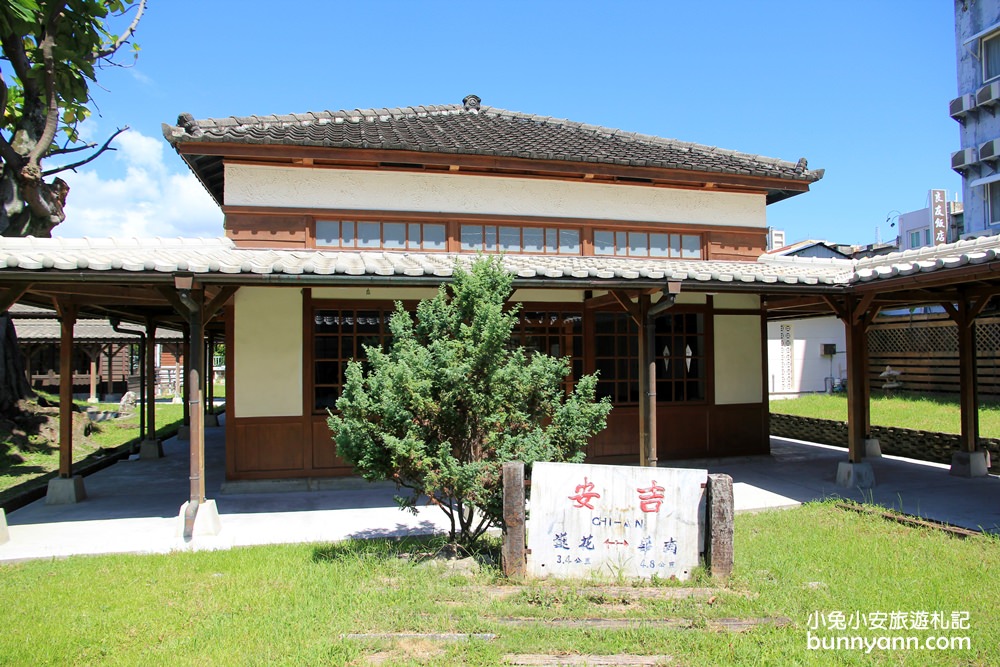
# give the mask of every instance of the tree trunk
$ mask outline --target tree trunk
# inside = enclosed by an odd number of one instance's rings
[[[9,416],[17,412],[17,405],[20,400],[35,396],[26,377],[24,357],[18,345],[15,327],[8,313],[3,313],[0,317],[0,415]]]

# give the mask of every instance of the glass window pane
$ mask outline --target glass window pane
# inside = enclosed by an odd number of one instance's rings
[[[380,233],[380,223],[376,222],[358,222],[358,247],[363,248],[377,248],[381,246]]]
[[[494,226],[485,226],[484,240],[485,250],[493,252],[497,251],[497,228]]]
[[[1000,75],[1000,35],[983,40],[982,44],[983,68],[983,74],[984,82],[996,77]]]
[[[482,226],[478,225],[462,225],[461,230],[461,249],[470,251],[481,250],[483,241],[483,233]]]
[[[341,222],[341,243],[342,247],[354,247],[355,243],[355,222]]]
[[[697,235],[682,235],[682,257],[696,259],[701,257],[701,238]]]
[[[557,230],[553,228],[545,228],[545,251],[551,253],[555,253],[558,251]]]
[[[523,241],[523,252],[541,252],[544,242],[544,230],[540,228],[535,228],[527,227],[522,229]]]
[[[614,255],[614,239],[613,232],[605,231],[594,231],[594,253],[597,255]]]
[[[681,236],[677,234],[670,234],[670,257],[681,257]]]
[[[333,409],[339,394],[339,389],[332,387],[316,387],[315,394],[314,409],[317,411],[323,411],[327,409]]]
[[[669,235],[665,233],[651,233],[649,239],[650,256],[655,257],[668,257],[669,255],[668,247],[669,241]]]
[[[340,369],[340,363],[335,361],[324,362],[315,363],[315,376],[314,380],[316,384],[339,384],[341,380]]]
[[[514,227],[500,227],[499,232],[499,249],[503,251],[520,252],[521,248],[520,232],[520,228]]]
[[[558,234],[559,242],[558,252],[564,254],[579,254],[580,250],[580,234],[579,230],[573,229],[560,229]]]
[[[446,250],[446,236],[445,225],[441,224],[425,224],[423,227],[423,248],[426,250]]]
[[[335,247],[340,245],[340,223],[337,221],[316,221],[316,237],[315,241],[317,246],[333,246]]]
[[[330,358],[334,358],[338,356],[339,346],[339,341],[338,337],[330,336],[317,336],[315,339],[315,356],[317,359]]]
[[[620,255],[627,255],[627,232],[616,232],[615,235],[616,240],[615,243],[616,247],[615,250],[615,254]]]
[[[995,224],[1000,222],[1000,183],[991,183],[987,185],[988,212],[990,224]]]
[[[632,232],[628,232],[629,252],[630,256],[648,256],[648,236],[646,233]]]
[[[383,235],[384,233],[383,247],[387,249],[400,249],[405,247],[406,243],[406,227],[405,223],[383,223]]]
[[[419,249],[421,246],[421,225],[416,223],[410,223],[408,226],[408,248]]]

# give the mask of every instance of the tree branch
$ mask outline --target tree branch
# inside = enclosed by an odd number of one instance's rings
[[[89,143],[71,148],[65,147],[53,150],[44,157],[49,158],[54,156],[67,154],[92,149],[98,146],[96,143]]]
[[[4,163],[9,164],[15,171],[19,171],[23,158],[4,137],[0,134],[0,159],[2,159]]]
[[[92,161],[108,150],[113,151],[117,149],[109,147],[110,143],[121,134],[129,129],[129,125],[123,128],[119,128],[96,152],[85,159],[78,162],[48,170],[42,173],[43,177],[69,170],[73,170]],[[71,152],[71,150],[81,150],[85,148],[91,148],[95,144],[89,144],[88,146],[61,152],[66,153]]]
[[[14,33],[2,36],[3,54],[12,65],[15,74],[20,81],[24,92],[25,100],[37,95],[37,85],[30,76],[31,64],[25,51],[22,37]]]
[[[27,154],[29,165],[37,166],[42,156],[52,143],[58,128],[59,118],[59,102],[55,84],[55,61],[53,53],[55,25],[55,18],[53,24],[47,27],[46,35],[41,41],[39,47],[42,54],[45,92],[47,100],[47,110],[43,129],[36,143]]]
[[[129,26],[117,40],[106,48],[101,50],[94,54],[91,62],[106,58],[112,55],[124,44],[132,37],[144,13],[146,5],[146,0],[140,0],[135,18]]]

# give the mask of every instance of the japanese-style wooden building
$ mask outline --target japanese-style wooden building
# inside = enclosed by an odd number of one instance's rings
[[[387,315],[394,301],[416,303],[480,253],[502,253],[502,262],[516,277],[512,301],[521,304],[520,341],[529,348],[571,358],[574,374],[600,372],[599,392],[615,403],[607,429],[589,444],[590,461],[653,465],[676,458],[761,454],[769,452],[765,319],[836,313],[847,326],[851,433],[843,484],[866,483],[863,461],[868,424],[864,369],[865,330],[881,306],[941,302],[967,332],[985,303],[1000,287],[1000,240],[986,239],[863,260],[766,257],[766,207],[806,191],[823,176],[803,159],[793,162],[484,106],[473,95],[456,105],[197,120],[185,113],[163,134],[225,212],[225,239],[1,239],[0,272],[4,303],[55,305],[66,322],[84,312],[142,322],[184,322],[191,335],[190,368],[204,376],[205,328],[225,336],[227,397],[226,474],[230,480],[351,475],[336,453],[324,420],[339,394],[345,360],[361,355],[363,343],[385,341]],[[975,379],[966,344],[963,360],[965,465],[976,469]],[[192,420],[192,504],[205,501],[198,449],[202,445]]]
[[[84,314],[75,323],[73,333],[73,353],[70,366],[74,398],[84,397],[90,402],[116,402],[129,390],[139,394],[140,344],[146,333],[142,330],[121,326],[116,322]],[[57,313],[50,309],[15,303],[9,311],[18,335],[18,342],[25,359],[28,381],[33,389],[58,392],[62,373],[60,348],[61,326]],[[157,337],[159,347],[153,372],[157,379],[156,394],[162,394],[176,389],[175,376],[183,366],[181,351],[183,336],[180,331],[161,329]]]

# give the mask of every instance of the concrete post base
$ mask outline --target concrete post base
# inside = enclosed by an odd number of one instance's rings
[[[880,441],[876,438],[865,439],[865,458],[882,458],[882,453],[880,447]]]
[[[953,453],[950,471],[951,475],[963,477],[978,477],[988,475],[989,460],[988,451],[980,449],[973,452],[960,451]]]
[[[204,427],[215,427],[219,426],[218,415],[211,413],[204,416]]]
[[[79,475],[69,478],[64,478],[60,477],[49,480],[46,497],[46,504],[52,505],[67,504],[73,504],[85,499],[86,495],[83,478]]]
[[[215,499],[206,499],[204,503],[199,504],[193,528],[192,537],[205,536],[214,536],[218,535],[222,527]],[[184,538],[186,512],[190,504],[190,500],[181,506],[177,521],[176,537]]]
[[[9,531],[5,511],[0,507],[0,544],[8,542],[10,538],[9,535]]]
[[[147,439],[140,443],[139,456],[140,460],[154,459],[158,459],[163,457],[162,443],[158,440]]]
[[[855,463],[847,461],[838,463],[837,477],[836,481],[838,486],[849,488],[858,488],[867,489],[875,486],[875,479],[874,472],[870,464],[865,462]]]
[[[178,441],[188,441],[190,438],[190,426],[186,425],[182,425],[178,427],[177,437]]]

